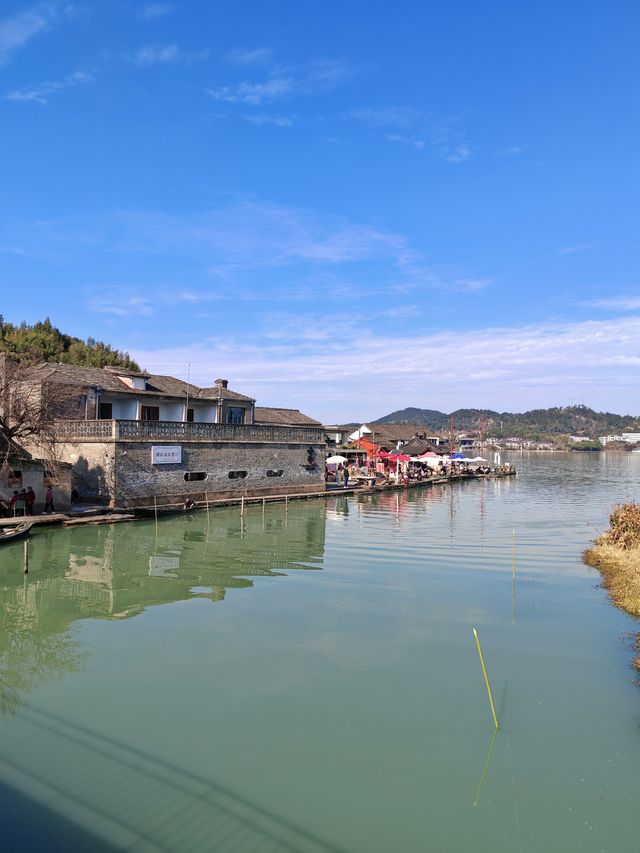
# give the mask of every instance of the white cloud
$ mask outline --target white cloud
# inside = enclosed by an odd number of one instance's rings
[[[35,6],[30,9],[7,18],[0,20],[0,65],[6,65],[10,60],[14,52],[23,47],[32,39],[49,28],[56,15],[56,10],[54,5],[50,3],[43,3]]]
[[[139,13],[139,17],[145,20],[150,20],[167,15],[168,14],[173,11],[174,7],[172,4],[164,3],[152,3],[144,6]]]
[[[260,81],[243,81],[233,84],[211,87],[205,90],[208,95],[217,100],[229,103],[237,103],[255,106],[298,95],[311,95],[332,89],[344,83],[355,71],[343,61],[334,59],[319,59],[311,62],[304,68],[299,70],[282,68],[272,70],[267,79]],[[243,64],[256,64],[246,62]]]
[[[389,141],[409,145],[420,150],[430,148],[447,162],[458,163],[468,160],[472,154],[471,148],[465,144],[460,131],[456,128],[457,120],[452,118],[447,121],[435,122],[430,115],[421,110],[405,106],[390,105],[382,108],[365,108],[351,111],[348,116],[375,130],[387,130],[384,137]]]
[[[306,76],[309,85],[318,88],[332,89],[344,83],[355,75],[356,71],[351,65],[340,59],[323,58],[312,61],[309,65]]]
[[[129,57],[134,64],[144,67],[181,63],[190,63],[203,60],[207,58],[209,54],[208,50],[197,51],[193,52],[180,50],[176,44],[171,44],[167,45],[145,45]]]
[[[91,83],[95,80],[92,72],[82,71],[77,71],[58,81],[45,81],[35,86],[10,92],[4,97],[8,100],[19,101],[31,101],[46,105],[51,96],[63,94],[67,90],[76,86]]]
[[[191,364],[192,381],[205,384],[215,372],[227,374],[233,387],[256,397],[261,405],[290,405],[330,423],[373,418],[409,405],[450,411],[463,405],[519,412],[537,406],[557,405],[576,395],[592,406],[627,412],[631,401],[640,399],[640,317],[619,320],[442,332],[430,335],[398,337],[374,335],[351,324],[344,327],[348,349],[341,334],[317,335],[319,318],[295,316],[286,325],[287,334],[274,340],[256,333],[249,340],[221,336],[184,349],[134,350],[132,356],[153,371],[181,375],[187,362]]]
[[[571,254],[588,250],[594,248],[596,244],[593,242],[585,242],[561,248],[557,252],[562,255]]]
[[[252,83],[244,82],[234,86],[224,86],[207,89],[206,93],[216,100],[232,103],[241,103],[251,105],[258,105],[271,102],[291,95],[296,92],[297,86],[295,81],[289,77],[275,77],[261,83]]]
[[[426,144],[424,140],[403,136],[399,134],[386,134],[386,138],[391,141],[403,143],[411,146],[416,148],[420,150],[424,149]]]
[[[459,163],[467,161],[471,157],[472,151],[467,145],[457,145],[450,153],[445,156],[445,161],[452,163]]]
[[[128,296],[121,293],[113,293],[108,295],[93,297],[89,300],[89,309],[97,313],[106,314],[124,318],[126,317],[147,316],[153,314],[153,298],[149,296],[140,296],[138,295]]]
[[[272,51],[268,48],[262,47],[253,49],[236,49],[229,52],[226,57],[227,61],[235,65],[247,66],[260,65],[266,65],[270,63],[272,56]]]
[[[148,45],[141,48],[133,55],[133,61],[137,64],[143,66],[149,66],[158,64],[175,63],[180,55],[176,44],[166,45],[167,46],[152,45]]]
[[[293,119],[285,116],[261,114],[257,114],[253,115],[246,115],[245,119],[251,123],[259,125],[273,124],[279,127],[289,127],[293,125]]]
[[[239,200],[222,208],[190,216],[174,217],[159,213],[135,212],[120,214],[117,218],[121,226],[122,238],[116,245],[125,250],[160,252],[167,251],[250,267],[277,267],[306,262],[322,265],[346,264],[371,259],[389,258],[399,266],[408,265],[416,259],[405,238],[390,231],[352,222],[343,217],[319,217],[308,211],[248,200]]]
[[[631,311],[636,311],[640,310],[640,296],[626,295],[591,301],[584,304],[590,307],[594,307],[601,308],[605,310],[626,312]]]
[[[373,109],[361,109],[352,111],[350,115],[362,122],[373,127],[391,127],[406,128],[414,126],[418,123],[423,122],[427,117],[423,111],[408,107],[388,106],[388,107]]]

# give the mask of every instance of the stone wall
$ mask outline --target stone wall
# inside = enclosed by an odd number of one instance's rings
[[[117,505],[126,502],[130,505],[146,504],[156,496],[164,502],[181,502],[187,497],[203,500],[206,494],[212,499],[273,494],[289,494],[319,491],[324,488],[324,445],[254,442],[202,442],[182,444],[182,462],[178,464],[166,464],[152,465],[151,460],[151,443],[119,441],[117,445],[114,498]],[[204,474],[204,479],[185,479],[185,475]]]
[[[71,464],[72,468],[72,486],[78,494],[80,502],[112,503],[115,490],[115,475],[116,444],[111,441],[79,441],[71,443],[59,444],[57,448],[60,459]]]
[[[149,505],[155,496],[164,503],[183,502],[185,498],[202,499],[207,495],[212,499],[321,491],[324,487],[324,444],[319,443],[317,431],[288,429],[270,433],[289,437],[288,441],[248,440],[217,440],[171,441],[161,438],[152,439],[135,437],[129,440],[103,436],[78,436],[76,440],[68,439],[57,444],[58,458],[73,465],[72,485],[81,500],[122,505]],[[154,446],[179,446],[182,450],[182,461],[178,464],[152,464],[152,450]],[[185,475],[205,475],[200,479],[185,479]]]

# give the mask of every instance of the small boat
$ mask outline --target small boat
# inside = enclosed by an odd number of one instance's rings
[[[14,527],[10,528],[0,528],[0,545],[6,543],[22,539],[27,537],[34,522],[32,521],[27,521],[21,523]]]

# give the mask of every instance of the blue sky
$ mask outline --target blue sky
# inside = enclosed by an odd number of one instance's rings
[[[640,414],[640,299],[638,205],[639,5],[634,2],[397,2],[374,0],[167,2],[5,2],[0,6],[0,216],[1,312],[11,323],[49,318],[69,334],[105,340],[135,356],[147,368],[207,385],[220,376],[264,405],[297,407],[326,422],[367,421],[408,405],[450,411],[463,405],[511,411],[576,403],[619,412]]]

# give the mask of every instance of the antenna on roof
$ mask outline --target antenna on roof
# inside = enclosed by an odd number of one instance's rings
[[[188,420],[188,409],[189,397],[190,375],[190,363],[188,363],[187,382],[186,402],[185,413],[185,422],[189,421]]]

